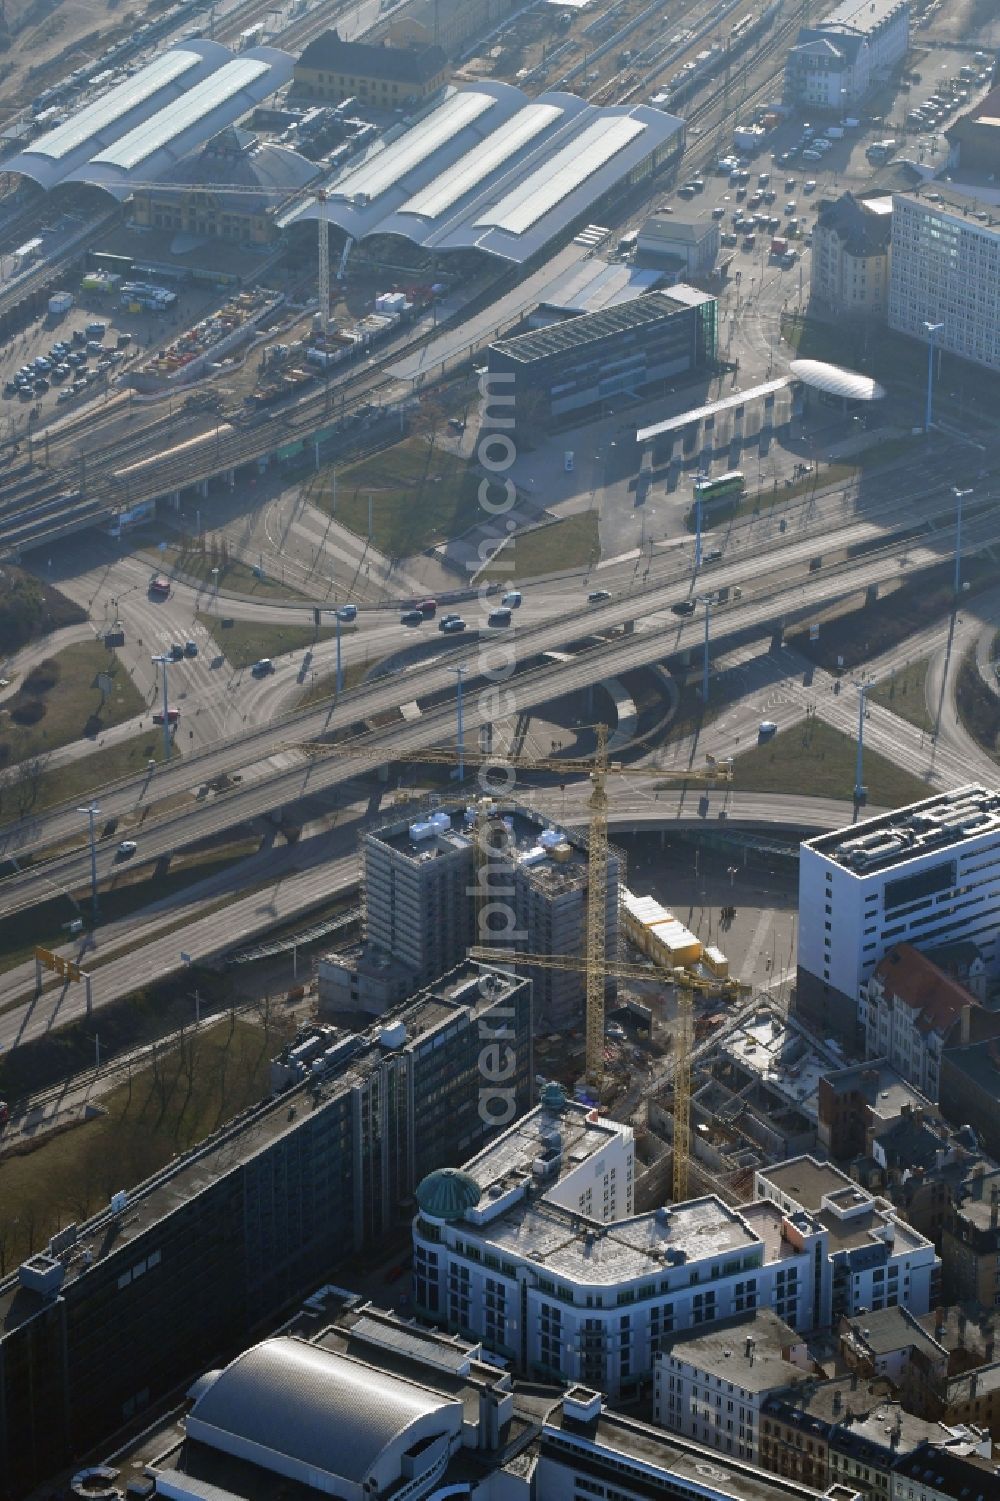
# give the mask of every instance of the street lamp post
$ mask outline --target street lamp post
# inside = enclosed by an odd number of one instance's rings
[[[705,606],[704,629],[704,645],[702,683],[702,701],[703,709],[707,705],[709,690],[710,621],[711,601],[710,596],[703,596],[699,602]]]
[[[95,821],[101,810],[92,802],[89,806],[77,808],[78,812],[86,815],[89,820],[89,836],[91,867],[92,904],[92,919],[95,926],[98,918],[98,886]]]
[[[335,681],[336,697],[338,704],[342,691],[343,684],[342,663],[341,632],[341,619],[339,608],[335,613],[336,639],[336,668]]]
[[[696,528],[695,543],[694,568],[696,573],[701,567],[702,563],[702,502],[700,494],[696,488],[695,493],[695,524]],[[700,481],[708,478],[700,472],[696,477],[695,483],[696,487]]]
[[[953,486],[952,491],[956,500],[956,530],[954,580],[954,593],[957,602],[961,588],[961,559],[962,537],[962,505],[964,497],[972,493],[971,488],[962,489]]]
[[[453,669],[457,677],[456,710],[456,738],[457,760],[457,775],[460,782],[464,780],[464,737],[463,696],[463,680],[466,669],[464,665],[460,665]]]
[[[854,794],[855,805],[859,807],[866,801],[867,793],[863,780],[864,725],[866,710],[866,699],[870,684],[864,683],[859,683],[859,713]]]
[[[944,327],[944,323],[932,323],[925,320],[924,326],[928,336],[928,367],[925,418],[925,432],[929,433],[932,425],[933,379],[933,362],[937,335]]]
[[[163,724],[164,754],[164,762],[169,762],[171,753],[170,740],[170,730],[168,714],[168,668],[171,658],[164,653],[151,657],[152,663],[162,667]]]

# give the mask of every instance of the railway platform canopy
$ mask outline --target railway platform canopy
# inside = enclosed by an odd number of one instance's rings
[[[236,55],[218,42],[197,38],[167,49],[131,76],[70,114],[61,124],[37,138],[0,164],[0,170],[29,178],[47,191],[69,182],[97,185],[120,201],[131,195],[134,182],[154,180],[227,126],[232,124],[292,79],[293,56],[273,47],[256,47]]]
[[[790,377],[786,376],[771,380],[742,392],[738,392],[714,402],[682,413],[636,431],[636,444],[644,446],[660,438],[700,424],[721,413],[733,410],[757,401],[765,401],[792,384]]]
[[[322,203],[313,194],[283,209],[276,220],[283,229],[322,218],[354,240],[395,235],[430,252],[478,250],[514,264],[524,264],[614,193],[650,176],[683,150],[684,122],[679,118],[645,106],[599,108],[570,93],[549,92],[532,99],[513,85],[489,81],[452,91],[427,112],[390,132],[362,159],[326,180]]]

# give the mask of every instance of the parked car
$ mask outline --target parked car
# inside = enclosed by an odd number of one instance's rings
[[[496,608],[489,613],[488,620],[488,625],[493,628],[502,628],[511,625],[511,612],[509,608],[500,606]]]

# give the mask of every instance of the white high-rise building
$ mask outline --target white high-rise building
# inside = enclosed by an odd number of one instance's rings
[[[1000,793],[972,784],[804,842],[800,847],[798,962],[796,1008],[825,1036],[836,1035],[863,1050],[868,1018],[863,989],[878,962],[894,944],[906,941],[923,950],[959,940],[972,940],[981,951],[988,973],[995,973],[997,930],[1000,919]]]
[[[889,327],[927,342],[925,323],[942,325],[935,337],[936,347],[991,369],[1000,369],[1000,227],[995,210],[952,184],[934,180],[918,192],[893,195],[892,251],[889,282],[888,315]]]
[[[937,1267],[933,1246],[842,1174],[800,1158],[783,1190],[770,1186],[781,1165],[758,1178],[758,1201],[734,1209],[713,1194],[638,1214],[633,1208],[634,1146],[631,1128],[564,1099],[560,1086],[546,1085],[541,1103],[463,1167],[430,1173],[418,1186],[414,1229],[414,1299],[418,1316],[481,1343],[520,1373],[536,1379],[580,1382],[615,1397],[633,1397],[652,1376],[657,1355],[675,1336],[767,1307],[798,1332],[830,1327],[834,1316],[872,1305],[876,1280],[917,1314],[927,1311],[930,1273],[910,1274],[909,1262]],[[808,1192],[816,1210],[792,1202],[792,1191]]]

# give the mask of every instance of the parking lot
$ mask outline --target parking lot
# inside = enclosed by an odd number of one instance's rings
[[[0,391],[4,403],[0,411],[0,437],[8,441],[22,435],[30,422],[37,431],[43,424],[78,412],[88,401],[109,399],[119,387],[118,377],[133,362],[146,358],[150,347],[169,340],[179,327],[195,321],[218,302],[219,294],[210,288],[180,290],[176,305],[168,313],[130,312],[114,298],[74,294],[74,306],[59,318],[45,313],[0,351]],[[87,336],[87,325],[95,326],[94,337]],[[95,334],[98,323],[104,328],[101,335]]]

